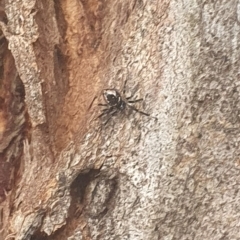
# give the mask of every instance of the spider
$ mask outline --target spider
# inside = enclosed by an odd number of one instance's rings
[[[102,113],[97,117],[99,118],[103,116],[108,114],[110,115],[104,124],[105,126],[110,119],[110,118],[116,114],[116,113],[124,111],[127,107],[128,107],[137,112],[146,116],[150,116],[150,114],[144,112],[138,109],[132,105],[129,104],[143,101],[143,99],[129,100],[134,96],[132,95],[129,97],[125,97],[125,87],[124,85],[123,95],[119,94],[121,93],[115,89],[105,89],[103,92],[103,96],[106,103],[107,104],[97,104],[100,106],[105,106],[106,108],[102,110]]]

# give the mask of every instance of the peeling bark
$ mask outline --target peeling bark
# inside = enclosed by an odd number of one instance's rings
[[[240,196],[238,191],[239,169],[239,67],[240,55],[239,2],[235,0],[207,1],[179,1],[175,0],[151,1],[58,0],[50,1],[23,0],[19,1],[5,0],[4,4],[0,2],[0,198],[0,239],[48,240],[99,239],[238,239],[240,232],[238,225]],[[107,124],[108,114],[98,118],[102,109],[98,104],[105,102],[101,95],[102,89],[114,88],[127,96],[134,95],[133,99],[144,98],[133,105],[145,112],[150,113],[150,117],[141,114],[128,107],[112,116]],[[126,82],[126,93],[122,90]]]

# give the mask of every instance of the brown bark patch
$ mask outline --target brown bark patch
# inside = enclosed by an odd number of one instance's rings
[[[16,179],[15,176],[18,170],[22,153],[23,148],[22,141],[24,136],[26,132],[26,117],[24,100],[25,94],[23,83],[19,77],[15,67],[15,63],[13,57],[8,49],[7,43],[5,38],[3,38],[1,43],[0,68],[0,86],[1,84],[0,93],[0,199],[1,201],[5,200],[6,193],[11,190],[14,183]]]

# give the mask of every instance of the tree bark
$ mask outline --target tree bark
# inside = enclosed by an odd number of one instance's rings
[[[18,1],[7,0],[0,2],[0,35],[0,177],[0,239],[48,240],[113,239],[155,240],[160,239],[238,239],[240,235],[239,224],[240,193],[238,185],[240,181],[239,151],[240,121],[239,79],[240,43],[240,3],[236,0],[203,1],[195,0],[179,1],[175,0],[151,1],[144,0],[126,1],[61,0],[49,1],[24,0]],[[116,111],[105,110],[100,104],[107,104],[102,94],[104,89],[114,89],[120,92],[122,98],[126,103],[128,95],[141,101],[127,105],[125,109]],[[151,116],[137,112],[130,105]]]

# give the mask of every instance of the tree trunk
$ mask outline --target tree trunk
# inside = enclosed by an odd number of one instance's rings
[[[0,239],[48,240],[127,239],[135,240],[180,239],[238,239],[240,235],[239,223],[240,193],[238,185],[240,181],[239,139],[240,133],[240,102],[239,98],[240,84],[239,74],[240,50],[240,3],[236,0],[203,1],[193,0],[180,1],[176,0],[149,1],[145,0],[125,1],[63,0],[47,1],[26,0],[16,1],[7,0],[1,1],[0,14],[1,37],[0,42],[0,145]],[[102,94],[104,89],[114,89],[107,94],[120,93],[121,97],[106,100]],[[120,104],[115,107],[113,100]]]

